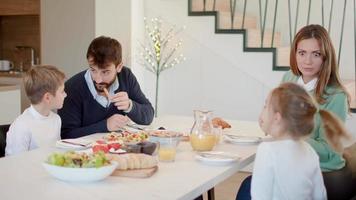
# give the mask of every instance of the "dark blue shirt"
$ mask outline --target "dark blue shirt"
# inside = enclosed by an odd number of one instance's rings
[[[115,114],[127,115],[130,119],[136,123],[146,125],[150,124],[152,122],[154,114],[154,109],[149,101],[142,92],[134,74],[128,68],[124,67],[118,75],[119,87],[115,92],[126,91],[132,102],[132,110],[128,113],[123,112],[122,110],[118,110],[113,104],[106,108],[100,105],[94,98],[89,89],[84,77],[86,71],[83,71],[75,75],[65,83],[65,92],[67,93],[67,97],[65,98],[63,108],[57,111],[62,120],[61,137],[62,139],[71,138],[75,138],[84,136],[99,132],[108,132],[107,125],[107,119]]]

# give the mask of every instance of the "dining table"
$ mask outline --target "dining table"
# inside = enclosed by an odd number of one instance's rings
[[[68,182],[59,180],[48,174],[42,165],[50,154],[54,152],[62,152],[65,150],[58,148],[53,144],[33,150],[15,155],[6,157],[0,159],[0,199],[8,200],[15,199],[27,199],[42,200],[46,199],[62,200],[71,199],[96,200],[127,199],[164,200],[175,199],[190,200],[195,198],[208,191],[213,191],[212,188],[230,177],[254,161],[258,143],[239,144],[227,142],[222,140],[214,147],[214,151],[220,151],[232,153],[240,157],[237,161],[222,165],[218,165],[201,161],[196,159],[197,153],[192,148],[189,142],[182,141],[178,144],[175,162],[159,162],[157,172],[150,177],[146,178],[135,178],[111,176],[101,181],[93,182]],[[168,130],[172,130],[188,134],[194,122],[194,118],[189,116],[169,115],[164,115],[154,119],[151,125],[144,129],[155,129],[162,127]],[[264,134],[255,121],[225,120],[233,126],[229,129],[223,130],[223,134],[228,134],[263,137]],[[106,133],[97,133],[83,137],[87,140],[94,140],[102,138]]]

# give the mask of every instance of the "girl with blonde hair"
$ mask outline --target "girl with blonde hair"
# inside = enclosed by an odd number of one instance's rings
[[[251,193],[252,199],[326,199],[326,192],[317,154],[308,142],[303,139],[309,137],[314,127],[314,118],[316,114],[320,114],[322,123],[325,130],[326,140],[335,151],[339,152],[342,148],[340,140],[343,137],[348,137],[347,133],[339,119],[333,114],[326,110],[318,109],[311,96],[299,85],[292,83],[283,83],[269,94],[264,107],[261,113],[259,121],[260,126],[265,133],[272,136],[273,141],[261,143],[258,148],[255,161],[251,185]]]

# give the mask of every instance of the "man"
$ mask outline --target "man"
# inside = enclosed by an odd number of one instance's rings
[[[149,125],[153,119],[154,111],[152,105],[142,92],[138,83],[132,72],[122,64],[122,57],[121,46],[119,42],[112,38],[102,36],[93,40],[89,46],[87,53],[87,60],[90,68],[75,75],[66,82],[65,87],[67,95],[62,109],[58,111],[62,121],[61,137],[62,139],[79,137],[99,132],[115,131],[127,124],[131,120],[139,124]]]

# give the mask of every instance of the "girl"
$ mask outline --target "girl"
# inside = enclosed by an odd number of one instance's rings
[[[255,161],[251,185],[251,193],[252,199],[326,199],[326,192],[319,164],[319,159],[311,145],[304,141],[304,138],[309,136],[314,127],[314,116],[319,113],[325,129],[327,140],[333,148],[337,151],[341,150],[340,138],[347,136],[346,132],[341,123],[334,115],[328,111],[322,109],[318,110],[312,99],[306,91],[301,87],[292,83],[284,83],[270,93],[260,116],[259,122],[262,129],[265,133],[271,135],[275,140],[271,142],[265,142],[259,145]]]

